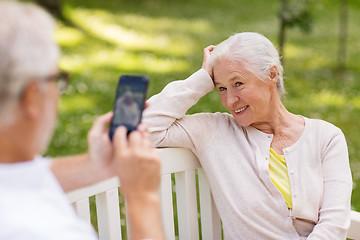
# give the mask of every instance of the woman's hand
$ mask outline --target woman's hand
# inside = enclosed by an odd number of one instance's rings
[[[203,53],[203,60],[202,69],[206,70],[211,78],[213,79],[213,67],[210,63],[209,61],[211,54],[211,53],[215,48],[215,46],[213,45],[207,46],[209,47],[204,48]]]

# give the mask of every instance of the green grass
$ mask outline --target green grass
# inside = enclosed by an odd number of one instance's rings
[[[216,44],[225,39],[232,33],[246,31],[261,32],[277,45],[278,23],[277,13],[279,1],[275,0],[262,1],[230,0],[219,1],[211,0],[141,0],[125,1],[63,0],[63,9],[66,23],[59,21],[56,38],[63,51],[60,66],[72,74],[71,86],[67,94],[62,96],[59,109],[59,123],[47,155],[58,156],[81,153],[87,150],[86,136],[95,117],[112,109],[115,87],[118,77],[122,74],[144,74],[149,76],[151,80],[149,91],[149,96],[159,92],[166,84],[174,80],[185,78],[202,66],[202,49],[211,44]],[[337,48],[338,14],[337,5],[332,1],[322,0],[322,4],[317,4],[314,15],[315,23],[313,31],[309,34],[304,34],[296,29],[289,30],[285,52],[285,72],[288,95],[284,100],[285,105],[291,112],[313,118],[320,118],[335,124],[343,130],[348,142],[352,172],[355,185],[352,200],[353,209],[360,210],[360,128],[358,121],[360,114],[360,29],[357,25],[360,21],[360,2],[353,0],[349,0],[350,10],[347,70],[344,75],[337,75],[334,70],[336,65]],[[200,100],[198,104],[190,109],[188,113],[225,111],[215,91]]]

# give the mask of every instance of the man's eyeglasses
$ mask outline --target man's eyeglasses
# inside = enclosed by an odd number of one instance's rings
[[[55,81],[57,85],[58,91],[61,94],[65,93],[66,90],[68,85],[69,79],[69,73],[68,73],[64,71],[60,71],[60,72],[54,75],[49,76],[44,79],[46,81]]]

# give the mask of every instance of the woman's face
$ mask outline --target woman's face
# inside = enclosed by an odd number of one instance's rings
[[[222,104],[227,108],[241,126],[248,126],[257,123],[265,122],[269,120],[271,109],[270,105],[272,94],[273,85],[269,79],[262,81],[253,73],[249,69],[247,63],[238,63],[229,59],[218,59],[215,63],[213,70],[214,70],[214,78],[215,86],[219,91]]]

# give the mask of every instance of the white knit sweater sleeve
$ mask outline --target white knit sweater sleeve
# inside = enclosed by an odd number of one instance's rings
[[[319,221],[315,226],[312,232],[307,239],[310,240],[318,239],[329,240],[334,239],[332,240],[346,239],[347,232],[350,225],[351,218],[350,213],[351,204],[352,180],[349,162],[348,152],[345,138],[340,129],[336,128],[336,133],[333,127],[330,131],[332,136],[329,142],[323,147],[322,156],[323,184],[324,184],[323,193],[323,199],[322,204],[319,210]]]
[[[151,97],[148,101],[149,106],[144,112],[142,121],[148,125],[152,140],[154,146],[159,147],[185,147],[193,150],[194,146],[191,136],[192,132],[198,129],[203,129],[204,123],[211,124],[206,118],[211,114],[203,114],[185,115],[189,108],[196,104],[199,99],[215,88],[211,78],[205,70],[201,69],[185,80],[174,81],[170,83],[158,94]]]

